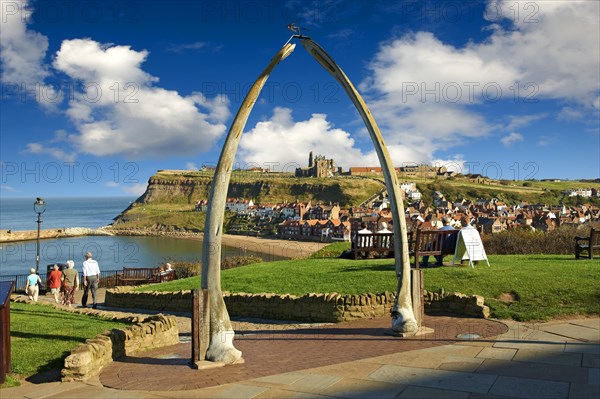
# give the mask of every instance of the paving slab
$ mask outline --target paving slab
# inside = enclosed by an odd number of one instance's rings
[[[499,348],[522,349],[539,350],[561,352],[565,351],[566,343],[564,342],[541,341],[539,340],[528,341],[524,340],[508,340],[500,339],[492,346],[495,348]],[[580,345],[579,343],[574,345]]]
[[[566,342],[564,352],[574,353],[591,354],[596,355],[600,355],[600,345],[587,343],[573,342],[575,343],[567,343]]]
[[[335,375],[348,378],[367,379],[368,375],[377,369],[381,365],[374,363],[370,363],[359,361],[348,362],[304,370],[301,373],[310,374],[322,374]]]
[[[371,380],[387,382],[397,384],[410,385],[433,388],[470,392],[474,392],[487,393],[497,377],[496,376],[481,374],[439,370],[425,369],[391,365],[383,365],[369,376]]]
[[[223,388],[220,392],[214,392],[214,395],[210,398],[219,399],[249,399],[254,398],[269,389],[268,388],[243,384],[229,384]]]
[[[507,360],[511,360],[517,352],[517,349],[505,348],[488,347],[482,349],[477,355],[478,358],[483,358]]]
[[[595,342],[600,342],[600,329],[592,328],[586,326],[582,326],[574,324],[568,323],[569,324],[564,324],[545,326],[541,326],[540,329],[546,332],[558,335],[559,336],[578,340],[582,341]]]
[[[594,367],[599,368],[600,366],[600,355],[594,354],[582,354],[582,366],[585,367]]]
[[[453,371],[470,372],[475,372],[480,365],[485,359],[473,358],[462,357],[456,356],[449,356],[439,365],[438,369],[443,370]]]
[[[266,383],[274,385],[287,385],[292,384],[307,376],[306,374],[300,373],[284,373],[255,379],[251,380],[259,383]]]
[[[568,399],[596,399],[600,397],[600,386],[594,385],[579,384],[571,383],[570,388]]]
[[[522,362],[528,362],[549,364],[571,366],[581,366],[583,355],[579,353],[573,353],[557,352],[523,349],[519,349],[512,360]]]
[[[313,393],[322,394],[324,390],[328,388],[343,379],[339,376],[323,375],[307,375],[299,380],[293,383],[286,386],[286,389],[304,392],[309,393]]]
[[[471,393],[469,397],[469,399],[514,399],[514,397],[506,396],[502,395],[498,395],[487,393],[488,394],[475,393]]]
[[[428,348],[414,351],[392,354],[375,358],[365,359],[363,363],[393,364],[397,365],[424,368],[437,368],[442,364],[448,362],[448,359],[454,357],[473,358],[481,351],[482,347],[466,346],[461,344],[447,345],[442,347]]]
[[[566,342],[581,342],[576,339],[559,335],[542,330],[543,326],[537,326],[534,328],[521,328],[517,330],[509,330],[507,333],[497,336],[495,340],[502,342],[504,341],[509,342],[522,342],[524,341],[531,342],[564,344]]]
[[[562,382],[546,381],[523,378],[503,376],[499,376],[489,391],[492,394],[519,398],[534,399],[563,399],[568,397],[569,389],[569,384]]]
[[[576,325],[583,326],[600,330],[600,319],[596,318],[590,318],[588,319],[581,319],[569,321],[572,324]]]
[[[600,368],[590,368],[588,372],[588,381],[587,381],[589,385],[600,385]]]
[[[469,394],[468,392],[453,391],[449,390],[430,388],[422,387],[410,386],[396,398],[401,399],[464,399],[468,398]]]
[[[289,391],[281,389],[270,389],[254,397],[254,399],[331,399],[331,396],[324,396],[311,393],[298,392],[294,391]]]
[[[521,377],[525,378],[552,381],[556,381],[582,383],[587,383],[588,377],[588,369],[580,367],[535,363],[518,362],[493,359],[486,359],[475,372],[479,373],[503,376]]]
[[[370,399],[374,398],[381,399],[395,399],[399,393],[403,391],[406,387],[400,384],[392,384],[375,381],[369,381],[358,379],[346,378],[337,382],[321,392],[322,394],[334,397],[338,397],[350,399]]]

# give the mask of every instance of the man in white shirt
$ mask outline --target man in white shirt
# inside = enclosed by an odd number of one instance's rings
[[[96,292],[99,284],[100,272],[98,262],[92,258],[92,252],[87,252],[85,256],[85,260],[83,263],[83,267],[82,269],[83,275],[84,293],[82,297],[82,306],[86,307],[88,299],[88,295],[90,288],[92,295],[92,308],[95,309],[97,308]]]

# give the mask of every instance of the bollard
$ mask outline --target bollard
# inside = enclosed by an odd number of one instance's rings
[[[6,374],[11,372],[11,357],[10,322],[10,297],[15,287],[14,281],[8,281],[4,282],[0,282],[0,384],[4,384],[6,378]]]

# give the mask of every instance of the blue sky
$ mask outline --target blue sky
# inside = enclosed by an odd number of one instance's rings
[[[380,127],[396,166],[418,163],[443,163],[463,173],[483,173],[496,178],[600,178],[600,29],[600,3],[596,1],[338,1],[104,1],[1,1],[0,61],[1,69],[0,194],[5,197],[141,195],[149,177],[159,169],[190,169],[216,164],[226,132],[250,85],[292,33],[285,27],[293,22],[330,53],[362,93]],[[379,164],[360,117],[338,84],[299,46],[275,69],[249,119],[236,160],[240,168],[257,165],[287,171],[306,164],[309,150],[332,158],[344,168]]]

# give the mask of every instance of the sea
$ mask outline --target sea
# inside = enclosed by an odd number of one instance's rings
[[[48,265],[74,260],[76,268],[80,270],[86,252],[91,251],[103,271],[120,270],[124,267],[156,267],[168,261],[200,261],[202,254],[202,244],[200,240],[179,238],[124,236],[84,236],[53,239],[40,240],[40,273],[45,272]],[[41,229],[77,227],[97,228],[108,225],[136,199],[131,197],[111,197],[107,198],[45,198],[46,209],[42,216]],[[37,230],[37,215],[32,208],[36,198],[0,198],[0,229],[10,230]],[[35,267],[37,244],[34,240],[30,241],[0,244],[0,276],[28,274],[30,268]],[[222,257],[245,255],[256,255],[267,261],[280,259],[274,256],[262,254],[244,248],[222,247]]]

